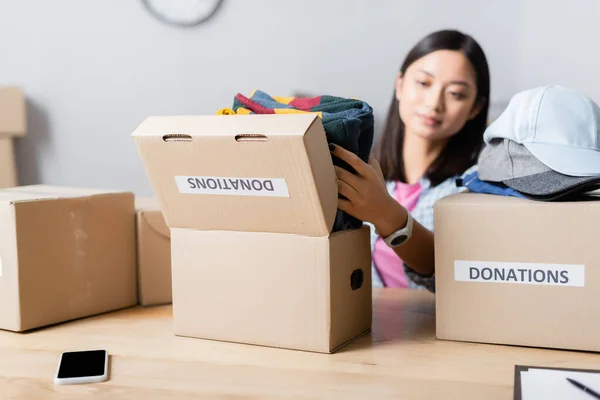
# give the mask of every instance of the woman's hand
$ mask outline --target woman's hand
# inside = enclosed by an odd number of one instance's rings
[[[373,224],[377,228],[388,225],[391,216],[398,213],[398,207],[402,208],[388,193],[380,165],[372,154],[368,164],[363,161],[355,154],[339,146],[335,146],[331,152],[335,156],[349,164],[358,173],[356,175],[338,166],[334,166],[338,180],[338,192],[348,199],[338,199],[338,208],[359,219]]]
[[[363,221],[373,223],[379,236],[386,237],[398,229],[406,226],[409,212],[388,193],[383,175],[378,162],[371,156],[368,164],[364,162],[356,155],[336,145],[332,150],[333,154],[353,167],[357,175],[335,166],[340,194],[344,195],[348,200],[338,199],[338,208]],[[434,242],[433,233],[415,221],[413,227],[413,234],[407,245],[393,249],[400,258],[415,271],[424,276],[431,276],[434,272]]]

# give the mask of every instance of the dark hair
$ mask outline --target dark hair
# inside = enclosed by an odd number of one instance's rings
[[[477,162],[477,158],[483,145],[483,133],[487,125],[490,89],[490,77],[487,60],[481,46],[471,37],[456,30],[442,30],[431,34],[424,38],[411,49],[400,69],[400,73],[404,76],[409,66],[417,60],[437,50],[454,50],[462,52],[471,63],[476,73],[477,97],[474,104],[481,104],[481,110],[476,117],[468,121],[458,133],[451,137],[444,149],[428,168],[424,175],[434,186],[453,176],[462,174],[466,170]],[[402,148],[405,126],[399,115],[399,103],[395,94],[390,105],[382,136],[376,149],[376,157],[381,165],[384,175],[387,180],[405,181]]]

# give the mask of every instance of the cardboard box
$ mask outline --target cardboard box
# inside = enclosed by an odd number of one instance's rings
[[[35,185],[0,190],[0,304],[0,330],[23,331],[135,305],[137,301],[136,285],[134,209],[133,194]]]
[[[372,310],[369,228],[331,233],[337,209],[337,183],[321,120],[314,114],[276,115],[152,117],[145,120],[133,134],[147,172],[172,235],[172,255],[174,332],[178,335],[328,353],[332,352],[370,330]]]
[[[163,217],[157,200],[148,198],[136,198],[136,216],[138,283],[138,293],[140,305],[147,306],[165,304],[170,304],[172,300],[171,255],[171,248],[170,231]]]
[[[18,184],[17,172],[14,151],[14,138],[19,137],[24,135],[26,131],[26,111],[25,99],[21,89],[14,87],[0,87],[0,188],[13,187]]]
[[[0,136],[5,137],[5,136],[18,137],[25,135],[26,129],[26,104],[23,92],[19,87],[0,87]]]
[[[11,137],[0,137],[0,188],[13,187],[17,185],[17,174],[14,151],[13,138]]]
[[[600,300],[600,254],[597,250],[600,233],[600,201],[556,202],[541,202],[487,194],[464,193],[443,198],[435,206],[436,310],[438,339],[592,351],[600,351],[600,321],[597,317]]]

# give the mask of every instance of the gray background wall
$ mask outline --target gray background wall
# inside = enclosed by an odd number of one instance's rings
[[[29,134],[18,142],[17,153],[21,184],[40,183],[132,190],[141,195],[153,194],[130,134],[147,115],[214,113],[219,108],[230,105],[234,94],[258,88],[277,95],[290,95],[297,91],[361,97],[374,107],[378,129],[392,94],[392,84],[399,65],[411,46],[430,31],[455,27],[473,35],[483,45],[492,69],[492,117],[498,114],[514,92],[536,85],[557,83],[583,90],[598,102],[600,98],[600,53],[597,42],[600,37],[600,0],[453,0],[312,0],[294,1],[260,0],[226,0],[222,9],[210,23],[190,31],[168,27],[153,19],[136,0],[0,0],[0,85],[22,85],[28,98]]]

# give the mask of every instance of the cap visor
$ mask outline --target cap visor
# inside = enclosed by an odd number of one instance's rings
[[[547,171],[542,173],[527,176],[503,181],[505,185],[525,195],[538,196],[551,196],[555,198],[568,194],[581,193],[594,189],[600,184],[600,175],[588,177],[574,177],[561,174],[555,171]]]
[[[578,177],[600,175],[600,152],[595,150],[569,147],[554,145],[535,143],[524,143],[528,150],[539,160],[552,169],[566,175]]]

